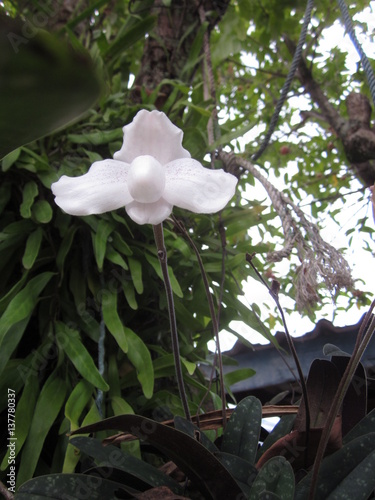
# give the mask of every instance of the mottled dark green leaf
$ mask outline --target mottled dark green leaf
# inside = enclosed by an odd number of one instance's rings
[[[126,415],[107,419],[92,425],[81,428],[75,433],[94,432],[102,430],[120,430],[124,432],[130,432],[144,441],[153,445],[175,462],[179,467],[191,480],[198,489],[204,494],[206,498],[219,499],[235,498],[237,494],[241,496],[241,491],[234,479],[218,460],[203,446],[185,433],[138,415]]]
[[[295,482],[294,472],[289,462],[285,458],[280,456],[271,459],[262,467],[252,485],[250,493],[249,500],[257,500],[260,498],[267,498],[267,493],[274,494],[271,498],[279,498],[282,500],[294,500]]]
[[[223,439],[221,448],[223,452],[235,455],[247,461],[251,464],[254,464],[259,440],[261,426],[262,412],[262,407],[260,401],[254,397],[248,396],[239,403],[233,412],[224,430]]]
[[[134,491],[128,489],[120,483],[114,482],[102,477],[79,474],[51,474],[43,476],[37,477],[26,482],[18,490],[14,500],[65,500],[68,498],[82,498],[82,496],[95,500],[118,500],[117,492],[124,494],[128,492],[134,493]]]
[[[193,438],[197,440],[210,451],[213,453],[217,453],[220,451],[213,442],[195,425],[184,418],[178,416],[174,417],[174,425],[176,429],[186,433]]]
[[[257,460],[277,441],[282,437],[289,433],[292,430],[295,419],[295,415],[284,415],[273,429],[264,441],[262,446],[259,449],[257,455]]]
[[[141,480],[149,487],[153,487],[166,485],[176,493],[181,493],[182,489],[178,483],[165,474],[146,462],[124,452],[120,449],[114,446],[110,445],[103,446],[99,440],[87,437],[74,437],[69,441],[76,447],[89,456],[95,459],[97,465],[102,467],[115,468],[124,472]]]
[[[347,444],[350,441],[356,438],[369,433],[374,432],[375,428],[375,409],[371,410],[362,420],[353,427],[351,431],[346,434],[343,439],[343,444]]]
[[[236,480],[239,485],[248,498],[249,497],[252,484],[256,477],[258,472],[254,465],[251,464],[245,460],[237,456],[222,452],[220,452],[215,454]]]
[[[342,447],[341,449],[325,458],[322,463],[320,469],[317,487],[317,495],[321,498],[337,498],[352,498],[354,497],[339,496],[335,497],[335,489],[350,477],[355,481],[357,490],[355,494],[355,498],[367,498],[368,494],[375,488],[375,475],[373,475],[375,454],[375,433],[371,432],[353,439]],[[305,500],[308,494],[311,482],[311,471],[298,485],[296,489],[296,500]],[[365,492],[367,496],[363,496]]]

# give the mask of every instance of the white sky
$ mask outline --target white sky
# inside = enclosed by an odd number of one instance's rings
[[[323,238],[337,248],[346,248],[345,255],[352,269],[354,279],[362,279],[366,285],[357,284],[357,289],[369,291],[375,294],[375,251],[374,242],[365,234],[359,234],[354,237],[351,245],[348,249],[348,238],[345,234],[346,230],[354,226],[357,220],[363,217],[368,216],[367,226],[375,229],[375,225],[369,203],[358,203],[359,195],[352,195],[343,200],[335,201],[335,207],[341,209],[341,213],[337,218],[341,225],[335,224],[330,218],[326,220],[326,227],[320,232]],[[331,28],[324,30],[322,38],[322,47],[328,51],[337,46],[348,53],[346,62],[349,73],[356,72],[359,56],[338,20]],[[265,287],[252,279],[242,283],[245,296],[241,297],[245,304],[257,303],[261,308],[263,313],[262,318],[266,318],[270,311],[274,311],[274,303]],[[336,309],[334,322],[337,327],[356,323],[367,309],[354,307],[347,310],[347,301],[343,300],[337,304],[326,306],[321,310],[321,316],[332,320]],[[369,7],[354,18],[367,24],[369,36],[365,37],[358,33],[359,40],[366,53],[371,59],[375,59],[375,1],[371,1]],[[300,336],[314,328],[314,324],[306,317],[302,316],[296,312],[286,317],[290,333],[295,336]],[[241,322],[233,321],[231,327],[253,343],[267,343],[263,336],[259,334]],[[223,351],[231,348],[237,339],[234,335],[224,331],[220,335],[221,347]],[[260,199],[259,189],[263,189],[257,183],[256,188],[249,186],[245,197]],[[257,67],[257,61],[250,55],[244,55],[244,61],[248,66]],[[287,297],[281,295],[281,306],[293,308],[293,302]],[[281,177],[276,179],[271,173],[269,179],[276,187],[283,188]],[[363,249],[363,240],[368,241],[374,247],[373,254]],[[243,146],[253,139],[251,132],[238,142]],[[282,273],[283,268],[287,269],[289,264],[281,262],[274,267]],[[215,350],[214,340],[209,343],[210,349]],[[360,188],[359,183],[353,182],[353,189]],[[306,103],[300,102],[299,106],[302,110]],[[283,328],[279,324],[273,333]],[[341,306],[343,310],[337,312],[337,306]],[[296,168],[290,161],[290,169]],[[264,198],[268,197],[264,190]]]

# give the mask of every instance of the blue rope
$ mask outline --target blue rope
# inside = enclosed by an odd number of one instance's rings
[[[305,42],[311,18],[311,14],[313,6],[313,0],[308,0],[304,16],[304,20],[297,46],[295,51],[290,69],[284,84],[273,115],[266,135],[260,147],[256,153],[254,153],[251,159],[254,162],[261,156],[267,147],[273,133],[276,127],[281,110],[286,99],[291,84],[293,80],[301,58],[303,46]]]
[[[357,52],[360,57],[363,68],[366,76],[370,91],[372,100],[375,105],[375,77],[373,69],[369,60],[357,38],[354,29],[349,11],[345,2],[345,0],[338,0],[338,4],[340,8],[345,27],[346,30]]]

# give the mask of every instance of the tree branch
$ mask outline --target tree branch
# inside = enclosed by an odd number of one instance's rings
[[[330,125],[342,142],[346,156],[352,168],[361,182],[367,187],[375,183],[375,134],[370,125],[371,106],[366,96],[358,93],[350,93],[346,100],[349,119],[343,118],[325,95],[321,87],[314,78],[312,72],[309,68],[304,57],[301,58],[296,75],[314,103],[318,105],[319,109],[319,118],[325,120]],[[295,47],[294,42],[285,35],[284,40],[290,53],[294,55]],[[304,112],[305,117],[307,112]]]

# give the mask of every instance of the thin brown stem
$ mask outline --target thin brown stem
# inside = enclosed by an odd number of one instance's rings
[[[252,256],[248,254],[246,256],[246,260],[262,282],[267,288],[271,296],[274,300],[279,311],[283,324],[288,345],[289,348],[295,362],[299,377],[305,408],[305,414],[306,418],[305,423],[306,438],[305,443],[305,453],[307,459],[309,441],[310,421],[310,413],[308,395],[306,383],[301,365],[292,339],[287,326],[285,316],[278,297],[279,283],[275,281],[271,288],[258,271],[252,261]]]
[[[191,417],[186,392],[183,377],[181,361],[179,349],[179,343],[176,319],[174,303],[173,292],[168,271],[167,256],[164,240],[163,226],[162,223],[157,225],[153,225],[153,228],[157,251],[163,277],[166,293],[168,308],[171,333],[172,348],[174,359],[177,382],[180,396],[186,419],[191,421]]]
[[[202,278],[205,290],[211,317],[216,345],[216,351],[214,361],[214,368],[216,364],[216,357],[219,369],[220,389],[222,405],[223,427],[226,425],[226,402],[224,382],[223,369],[222,356],[219,337],[219,326],[218,317],[215,312],[215,309],[206,272],[198,249],[183,224],[173,216],[171,216],[177,228],[188,241],[196,255]],[[201,403],[202,404],[204,397]]]

